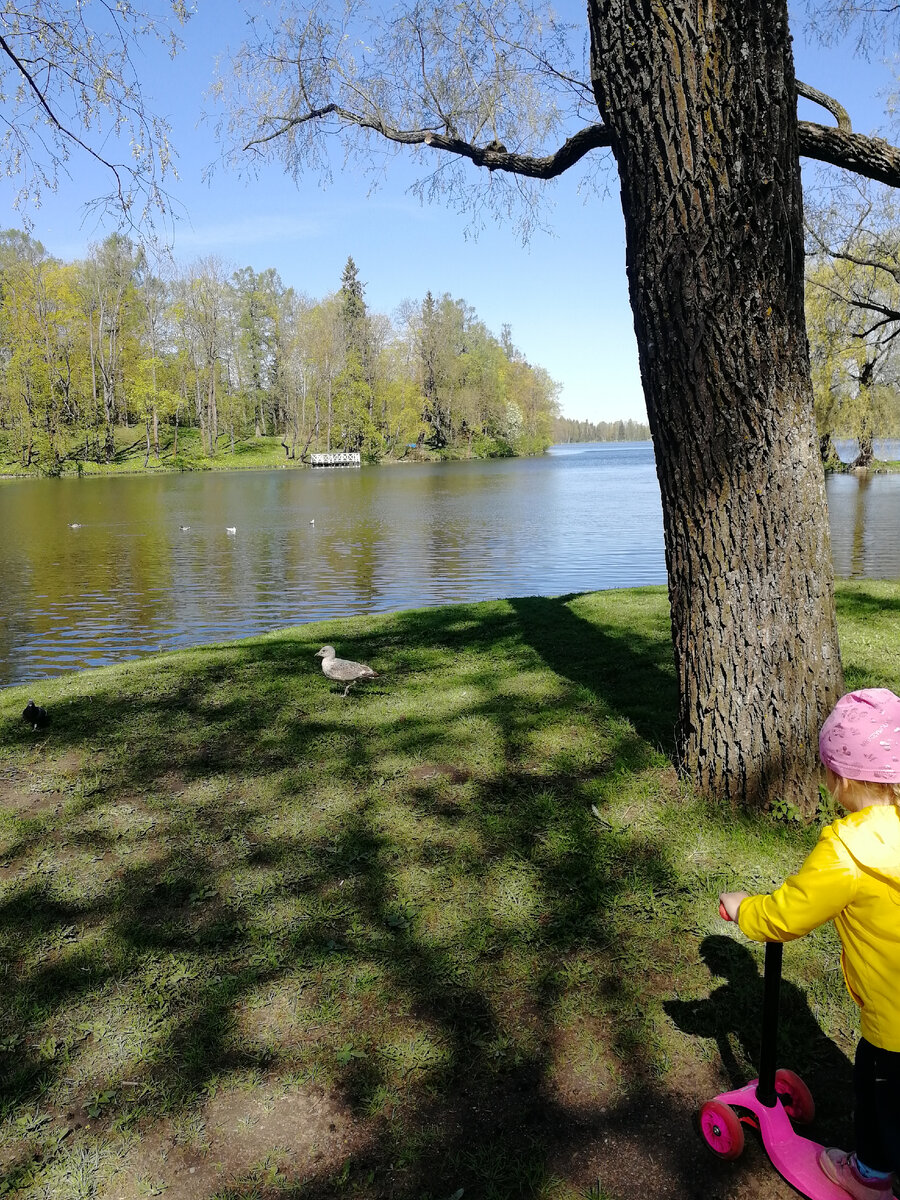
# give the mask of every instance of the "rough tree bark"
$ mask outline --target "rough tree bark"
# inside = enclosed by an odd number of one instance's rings
[[[781,796],[808,810],[815,802],[817,729],[842,687],[823,476],[814,421],[803,303],[804,255],[795,83],[785,4],[778,0],[747,0],[739,5],[591,0],[592,80],[619,169],[627,243],[627,268],[642,375],[661,486],[675,659],[680,699],[678,745],[683,766],[703,791],[753,806]]]

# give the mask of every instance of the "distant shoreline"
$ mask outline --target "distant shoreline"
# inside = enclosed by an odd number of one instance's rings
[[[62,460],[59,470],[48,470],[45,463],[29,469],[12,469],[8,458],[0,467],[0,480],[47,478],[105,478],[122,475],[147,476],[210,472],[284,470],[321,470],[298,458],[286,459],[283,444],[279,438],[253,438],[237,443],[234,454],[228,449],[213,457],[197,454],[191,446],[186,454],[178,454],[176,462],[169,446],[158,461],[153,454],[147,467],[140,464],[146,453],[145,448],[136,453],[133,448],[118,453],[110,463],[81,460],[69,456]],[[448,452],[439,452],[425,448],[412,455],[385,457],[375,462],[361,465],[393,467],[460,461],[488,461],[501,459],[541,457],[557,446],[622,445],[646,444],[617,440],[608,442],[552,442],[538,454],[515,454],[467,455],[462,448]]]
[[[70,456],[62,460],[58,470],[51,470],[43,463],[28,469],[14,469],[7,454],[5,463],[0,460],[0,483],[29,479],[93,479],[120,476],[156,476],[192,473],[285,470],[321,470],[298,458],[286,459],[283,442],[275,437],[246,439],[212,457],[198,453],[191,436],[196,431],[190,430],[178,439],[185,449],[174,456],[170,444],[158,460],[152,454],[150,463],[145,467],[141,461],[147,455],[144,447],[138,452],[134,445],[119,449],[110,463],[78,460]],[[441,452],[424,448],[411,455],[384,458],[362,466],[396,467],[460,461],[489,461],[504,458],[528,458],[541,457],[555,450],[595,445],[612,446],[650,445],[649,440],[627,441],[620,439],[606,441],[596,440],[588,441],[561,441],[551,443],[540,452],[531,454],[466,454],[463,447]],[[876,459],[868,469],[854,469],[849,461],[842,461],[840,468],[825,468],[830,474],[890,474],[900,472],[900,456],[896,459]],[[886,449],[900,445],[896,439],[879,439]]]

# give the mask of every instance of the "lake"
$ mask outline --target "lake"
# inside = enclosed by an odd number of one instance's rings
[[[0,486],[0,686],[162,650],[246,636],[287,625],[348,615],[510,596],[547,595],[665,582],[661,510],[650,443],[557,446],[542,458],[350,469],[292,470],[2,482]],[[830,476],[828,494],[836,572],[846,576],[900,578],[900,475]]]

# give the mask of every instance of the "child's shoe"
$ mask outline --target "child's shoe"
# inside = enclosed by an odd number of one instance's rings
[[[883,1179],[866,1179],[860,1173],[857,1167],[855,1154],[849,1154],[837,1148],[822,1149],[818,1159],[819,1165],[828,1178],[846,1191],[855,1200],[874,1200],[881,1197],[889,1198],[893,1195],[890,1175]]]

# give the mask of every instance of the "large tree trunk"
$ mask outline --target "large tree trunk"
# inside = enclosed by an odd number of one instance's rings
[[[783,797],[808,812],[815,804],[817,730],[842,687],[823,476],[814,421],[803,303],[804,255],[794,76],[785,4],[778,0],[750,0],[723,6],[691,0],[589,0],[593,79],[598,105],[613,134],[626,226],[628,275],[643,381],[661,488],[675,658],[680,698],[678,743],[682,767],[703,792],[755,807]]]
[[[874,460],[874,436],[868,413],[871,408],[871,396],[868,387],[864,387],[862,399],[867,410],[864,415],[858,435],[858,453],[852,464],[853,469],[868,469]]]
[[[858,441],[859,445],[859,451],[851,466],[856,469],[868,469],[874,460],[874,442],[872,432],[865,431],[859,435]]]

